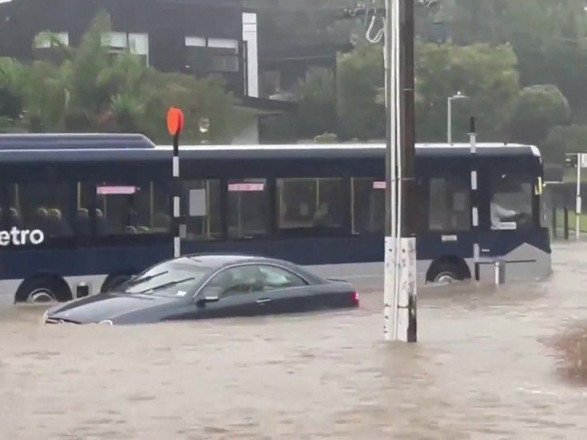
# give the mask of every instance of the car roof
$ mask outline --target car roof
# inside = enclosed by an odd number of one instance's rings
[[[259,256],[249,255],[227,254],[193,254],[180,257],[178,259],[187,259],[192,261],[197,264],[214,269],[218,269],[231,265],[247,263],[270,263],[288,266],[293,264],[285,261]]]

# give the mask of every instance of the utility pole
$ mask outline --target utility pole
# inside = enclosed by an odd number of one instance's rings
[[[344,10],[341,19],[363,17],[371,18],[366,37],[369,42],[376,44],[384,37],[385,91],[386,115],[386,211],[384,305],[384,339],[392,341],[417,342],[416,237],[418,221],[419,193],[415,176],[414,161],[415,157],[414,62],[414,5],[429,7],[437,5],[437,0],[384,0],[385,8],[367,7],[363,4]],[[376,33],[372,33],[377,17],[383,17],[383,29]]]
[[[384,293],[384,338],[391,341],[416,342],[417,338],[416,240],[418,196],[414,167],[415,147],[414,73],[414,0],[386,0],[385,41],[387,145],[386,168],[387,193],[386,202],[385,276]]]

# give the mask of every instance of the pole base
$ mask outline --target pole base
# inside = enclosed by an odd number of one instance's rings
[[[384,311],[384,338],[389,341],[417,342],[417,291],[416,238],[400,238],[396,261],[394,252],[393,239],[387,236],[386,241],[385,276]]]

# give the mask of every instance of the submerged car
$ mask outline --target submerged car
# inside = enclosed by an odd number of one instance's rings
[[[181,257],[158,264],[120,286],[114,291],[80,299],[48,309],[41,321],[48,324],[88,324],[92,323],[113,325],[153,323],[169,321],[306,312],[326,309],[349,308],[358,306],[360,297],[352,285],[344,281],[325,279],[289,262],[260,257],[225,255],[196,255]]]

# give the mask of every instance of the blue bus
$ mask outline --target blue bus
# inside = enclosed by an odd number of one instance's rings
[[[141,135],[48,134],[44,135],[0,135],[0,303],[61,301],[109,290],[153,264],[173,255],[173,239],[171,229],[172,147],[157,146]],[[230,252],[262,255],[290,260],[312,268],[325,276],[382,280],[385,189],[384,144],[298,144],[294,145],[226,146],[181,146],[182,253]],[[473,243],[481,244],[481,280],[490,276],[490,261],[501,256],[508,261],[508,279],[539,279],[550,274],[550,244],[541,206],[543,167],[538,149],[528,145],[479,144],[480,229],[471,228],[470,172],[471,158],[467,145],[417,145],[416,168],[419,195],[413,206],[418,210],[418,277],[420,283],[469,279],[474,272]]]

